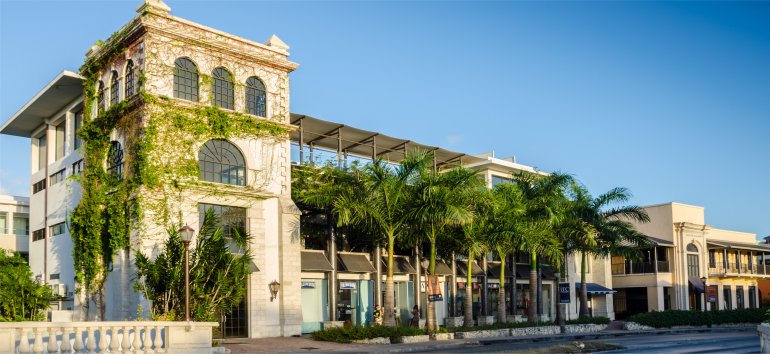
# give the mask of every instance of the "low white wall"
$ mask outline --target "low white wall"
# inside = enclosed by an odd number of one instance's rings
[[[215,322],[177,322],[155,321],[103,321],[101,322],[18,322],[0,323],[0,353],[39,353],[45,351],[49,353],[69,352],[71,350],[78,353],[99,351],[98,352],[143,351],[147,352],[158,351],[189,354],[207,354],[221,352],[221,348],[212,348],[212,328],[219,325]]]

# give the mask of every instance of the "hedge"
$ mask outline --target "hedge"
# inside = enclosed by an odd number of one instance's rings
[[[634,322],[644,325],[656,328],[669,328],[675,326],[705,326],[727,324],[754,323],[762,323],[766,318],[767,309],[751,308],[753,309],[743,309],[712,311],[691,311],[671,310],[659,312],[652,312],[636,314],[627,319],[628,322]]]
[[[320,341],[329,341],[343,343],[349,343],[355,340],[370,339],[380,337],[386,337],[391,339],[391,341],[403,336],[411,336],[428,334],[425,330],[413,327],[396,327],[374,326],[358,326],[346,325],[348,326],[328,328],[311,333],[311,338]]]
[[[380,337],[387,337],[392,341],[399,337],[430,334],[427,330],[410,327],[361,326],[346,325],[342,327],[335,327],[317,331],[311,333],[311,338],[320,341],[330,341],[344,343],[349,343],[355,340],[369,339]],[[440,327],[437,333],[478,331],[483,330],[551,326],[556,324],[552,322],[529,323],[527,322],[507,322],[498,324],[469,327],[458,327],[452,328]],[[607,324],[610,322],[609,318],[603,317],[593,317],[589,318],[566,321],[566,324]]]

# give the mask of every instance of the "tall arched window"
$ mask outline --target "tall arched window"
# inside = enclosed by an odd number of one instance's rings
[[[193,62],[186,58],[179,58],[175,60],[174,83],[174,97],[192,101],[198,101],[198,72],[197,68]]]
[[[135,90],[135,81],[133,63],[131,60],[128,60],[126,67],[125,76],[125,97],[128,98],[132,96],[136,93]]]
[[[200,173],[199,178],[205,181],[244,186],[246,181],[246,175],[245,160],[239,149],[231,143],[225,140],[217,139],[213,139],[206,142],[201,148],[199,152],[199,165]]]
[[[116,105],[119,101],[119,76],[117,72],[118,71],[112,71],[110,87],[110,105]]]
[[[107,159],[107,170],[109,174],[121,180],[123,174],[124,158],[123,150],[121,144],[117,141],[111,141]]]
[[[691,243],[687,245],[686,250],[689,252],[698,252],[698,248],[692,243]]]
[[[104,111],[105,107],[105,87],[104,82],[100,80],[98,84],[97,101],[97,113],[100,113]]]
[[[213,105],[228,109],[234,109],[234,84],[232,76],[227,70],[221,67],[217,67],[212,74],[212,83]]]
[[[246,104],[248,113],[257,116],[266,117],[266,96],[265,87],[262,81],[254,76],[248,78],[246,82]]]

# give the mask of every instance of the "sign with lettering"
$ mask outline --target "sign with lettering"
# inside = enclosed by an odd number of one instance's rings
[[[302,281],[301,284],[301,288],[304,289],[313,289],[317,286],[316,285],[314,281]]]
[[[570,303],[571,288],[569,283],[560,283],[559,286],[559,297],[560,301],[558,301],[562,304],[566,304]]]
[[[340,281],[340,288],[341,290],[345,290],[356,289],[356,285],[355,281]]]
[[[718,288],[716,285],[710,285],[706,287],[706,296],[707,302],[715,303],[717,302],[717,298]]]
[[[427,285],[427,289],[428,301],[433,302],[439,301],[443,301],[443,298],[439,284],[439,279],[438,275],[430,275],[426,277],[428,281]]]

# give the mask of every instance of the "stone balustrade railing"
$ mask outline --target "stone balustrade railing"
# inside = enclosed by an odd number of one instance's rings
[[[164,353],[207,354],[220,352],[222,348],[212,348],[212,328],[219,325],[215,322],[178,322],[156,321],[104,321],[102,322],[16,322],[0,323],[0,353],[36,353]]]

